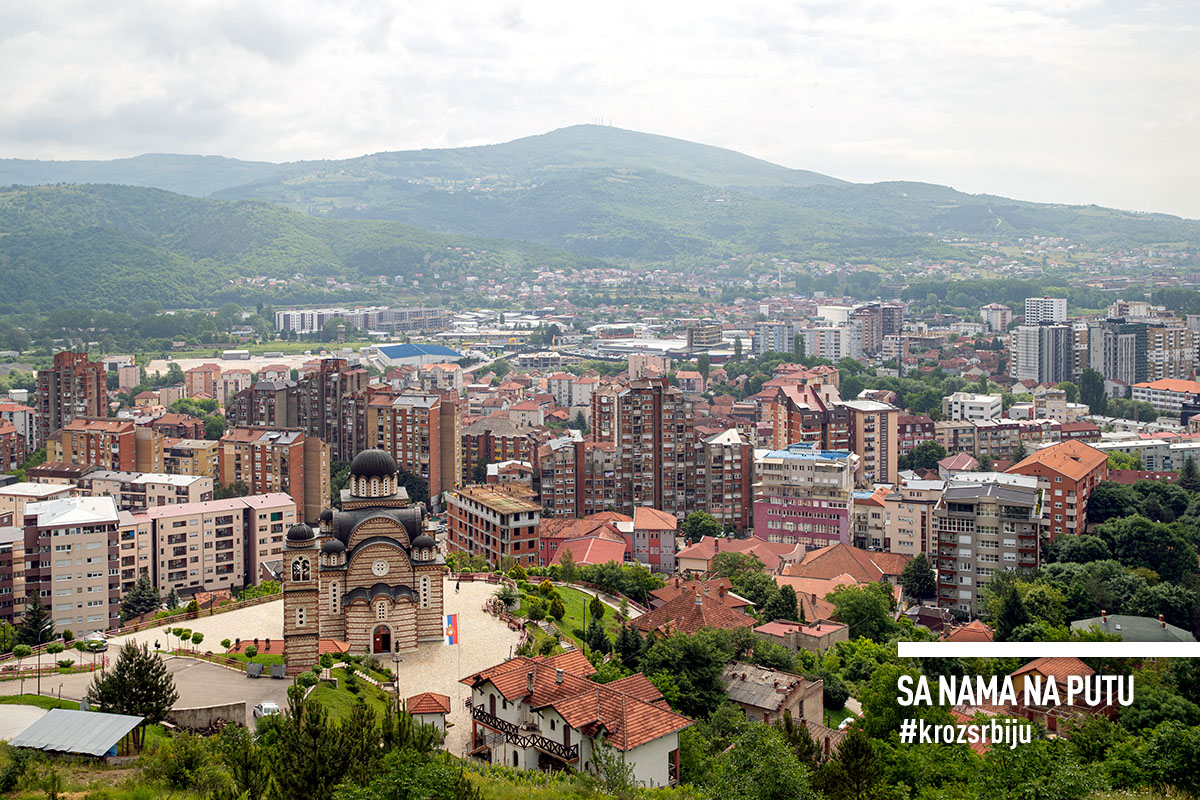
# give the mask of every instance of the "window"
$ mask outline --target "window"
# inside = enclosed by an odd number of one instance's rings
[[[430,578],[427,576],[422,576],[420,583],[420,604],[421,608],[430,608]]]
[[[387,608],[386,601],[380,601],[377,605],[377,620],[386,620],[387,616]]]
[[[301,557],[293,561],[292,570],[292,581],[306,581],[310,580],[310,564],[307,558]]]
[[[338,583],[335,581],[330,584],[330,596],[329,600],[331,613],[335,614],[339,613],[339,600]]]
[[[305,607],[298,607],[296,613],[296,623],[297,627],[304,627],[306,620]]]

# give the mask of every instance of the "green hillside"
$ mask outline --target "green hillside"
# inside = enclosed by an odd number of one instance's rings
[[[287,278],[296,273],[351,279],[436,272],[444,280],[491,274],[507,265],[524,268],[542,264],[554,267],[587,264],[590,260],[537,245],[439,234],[388,221],[345,221],[316,219],[261,201],[220,201],[187,197],[153,189],[124,186],[57,186],[0,190],[0,268],[7,279],[0,284],[0,305],[12,306],[29,299],[45,309],[73,304],[116,309],[140,300],[154,300],[167,307],[208,306],[216,293],[238,276]]]
[[[265,162],[252,162],[215,156],[159,154],[144,154],[136,157],[103,161],[47,161],[12,159],[0,159],[0,186],[15,185],[37,185],[63,183],[88,184],[120,184],[164,189],[168,191],[195,196],[206,196],[221,189],[263,179],[277,169],[277,165]]]

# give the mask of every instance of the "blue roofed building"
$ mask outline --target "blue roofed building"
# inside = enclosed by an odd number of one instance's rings
[[[387,366],[392,367],[411,365],[419,366],[450,361],[457,361],[465,356],[446,345],[405,343],[406,344],[380,345],[373,348],[380,358]]]
[[[754,515],[754,536],[765,541],[804,545],[810,549],[841,543],[850,544],[854,489],[861,462],[859,456],[849,450],[824,450],[809,443],[794,443],[783,449],[755,451]]]

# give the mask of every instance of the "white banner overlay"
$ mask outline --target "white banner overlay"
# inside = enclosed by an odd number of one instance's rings
[[[1200,658],[1200,642],[933,642],[902,642],[898,642],[898,656],[902,658],[1050,658],[1064,657],[1091,658]]]

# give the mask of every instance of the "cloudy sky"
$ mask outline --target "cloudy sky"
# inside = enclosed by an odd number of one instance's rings
[[[111,158],[149,152],[203,153],[269,161],[348,157],[376,151],[493,143],[573,124],[595,121],[727,147],[776,162],[856,181],[919,180],[1033,200],[1087,203],[1200,217],[1200,4],[1191,0],[957,0],[725,2],[647,0],[588,3],[495,0],[424,2],[290,0],[286,3],[57,0],[7,0],[0,9],[0,158]]]

